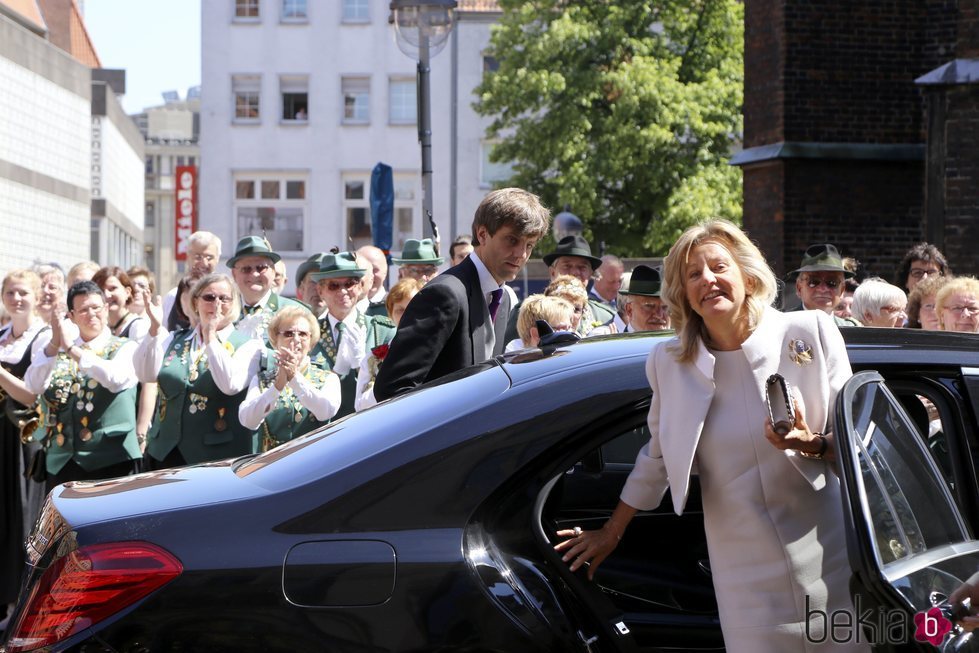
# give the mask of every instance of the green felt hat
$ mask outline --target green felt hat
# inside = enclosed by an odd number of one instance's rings
[[[365,275],[366,270],[358,266],[355,255],[350,252],[340,252],[335,254],[331,253],[324,254],[320,262],[318,271],[312,272],[313,278],[316,282],[324,279],[345,278],[351,277],[356,278],[361,278]]]
[[[323,253],[318,253],[312,255],[297,267],[296,282],[297,286],[301,284],[306,276],[311,272],[318,272],[320,268],[320,264],[323,258],[327,254]]]
[[[846,278],[853,277],[854,273],[846,269],[843,265],[843,260],[836,247],[831,244],[814,244],[809,247],[804,254],[801,267],[790,272],[788,277],[793,278],[802,272],[815,272],[819,271],[842,272]]]
[[[274,263],[281,261],[281,256],[273,251],[269,242],[266,238],[259,236],[252,235],[242,238],[237,244],[234,256],[227,261],[228,268],[234,268],[235,263],[241,258],[249,256],[260,256],[268,258]]]
[[[660,269],[651,267],[646,265],[637,265],[632,271],[629,279],[628,286],[620,291],[624,295],[637,295],[655,297],[661,297],[662,281]]]
[[[559,241],[554,251],[542,257],[545,264],[549,267],[553,264],[556,259],[563,256],[575,256],[584,258],[588,260],[594,272],[603,262],[600,258],[592,256],[589,243],[580,235],[571,235],[563,238]]]
[[[392,257],[392,261],[395,265],[418,264],[427,264],[442,265],[444,262],[444,258],[436,254],[433,240],[429,238],[419,240],[417,239],[408,239],[405,243],[400,258]]]

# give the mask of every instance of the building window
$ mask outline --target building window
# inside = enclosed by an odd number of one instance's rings
[[[364,23],[369,22],[369,0],[342,0],[342,18],[343,22],[354,23]]]
[[[234,121],[240,123],[258,123],[260,119],[260,89],[261,77],[257,75],[234,75],[232,79],[234,102]]]
[[[343,212],[345,216],[347,229],[347,239],[352,250],[373,243],[371,216],[369,198],[369,176],[351,176],[344,177]],[[407,239],[419,237],[415,224],[417,188],[418,184],[417,174],[401,176],[396,174],[394,181],[394,211],[392,249],[399,252]]]
[[[394,124],[415,124],[417,120],[417,104],[416,83],[414,79],[394,78],[389,81],[389,123]]]
[[[497,71],[499,67],[499,62],[495,57],[487,55],[482,56],[483,62],[483,74]]]
[[[513,168],[512,163],[499,163],[491,162],[490,157],[494,148],[496,143],[489,141],[483,141],[480,146],[481,152],[480,179],[481,186],[486,187],[492,187],[495,183],[504,181],[510,178],[513,173]]]
[[[308,122],[308,78],[304,76],[280,76],[280,91],[282,99],[282,120],[293,122]]]
[[[283,22],[306,22],[308,18],[307,8],[307,4],[306,0],[282,0],[282,10],[281,17]]]
[[[144,227],[154,227],[156,222],[155,217],[155,202],[145,202]]]
[[[145,155],[145,174],[154,174],[154,159],[153,155]]]
[[[343,77],[342,82],[343,112],[343,122],[349,124],[368,124],[370,120],[369,106],[370,102],[370,77]]]
[[[236,175],[234,182],[235,210],[239,238],[251,235],[265,235],[276,252],[303,252],[305,215],[308,211],[305,189],[307,181],[305,176],[253,173]],[[256,188],[259,195],[256,199]]]
[[[234,16],[236,20],[247,19],[258,19],[260,15],[259,12],[259,0],[234,0],[235,12]]]

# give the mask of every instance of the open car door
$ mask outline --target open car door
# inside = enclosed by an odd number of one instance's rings
[[[976,639],[960,630],[948,619],[953,609],[945,599],[979,569],[979,545],[967,527],[922,436],[879,374],[870,371],[857,373],[840,392],[836,409],[836,442],[846,524],[848,553],[853,574],[851,585],[857,619],[850,634],[874,645],[874,651],[979,651]],[[830,614],[830,625],[837,623]]]

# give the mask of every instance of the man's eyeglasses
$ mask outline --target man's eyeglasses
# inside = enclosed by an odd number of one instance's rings
[[[308,332],[296,330],[286,330],[279,332],[279,336],[288,339],[298,338],[302,340],[308,340],[312,335]]]
[[[247,275],[253,272],[260,274],[273,267],[269,264],[257,264],[253,266],[249,265],[238,266],[236,269],[242,272]]]
[[[667,312],[668,308],[665,303],[643,302],[645,303],[635,302],[630,302],[634,305],[647,312]]]
[[[403,266],[405,275],[417,279],[421,277],[431,277],[436,275],[438,271],[438,267],[434,265],[420,265],[411,264]]]
[[[803,280],[804,282],[809,288],[814,289],[822,285],[823,285],[832,290],[837,289],[842,284],[842,280],[835,278],[815,277],[809,276]]]
[[[230,304],[233,300],[232,296],[224,295],[219,295],[212,293],[201,294],[199,298],[203,301],[207,303],[212,303],[219,302],[223,304]]]
[[[325,284],[327,289],[332,292],[335,292],[341,290],[349,290],[355,286],[360,285],[360,280],[352,278],[348,278],[341,281],[329,281]]]
[[[938,269],[911,269],[909,275],[913,278],[919,280],[927,276],[941,275],[943,273]]]

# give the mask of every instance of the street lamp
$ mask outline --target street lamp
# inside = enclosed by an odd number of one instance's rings
[[[417,61],[417,108],[418,136],[421,147],[423,203],[424,222],[423,227],[424,237],[434,237],[438,248],[438,232],[433,215],[431,146],[430,69],[430,58],[435,56],[443,49],[454,26],[456,0],[392,0],[390,6],[394,21],[397,45],[404,54]]]
[[[584,230],[583,223],[577,216],[570,212],[570,206],[565,205],[563,211],[554,216],[552,228],[552,231],[555,242],[558,242],[565,237],[575,235],[581,235]]]

